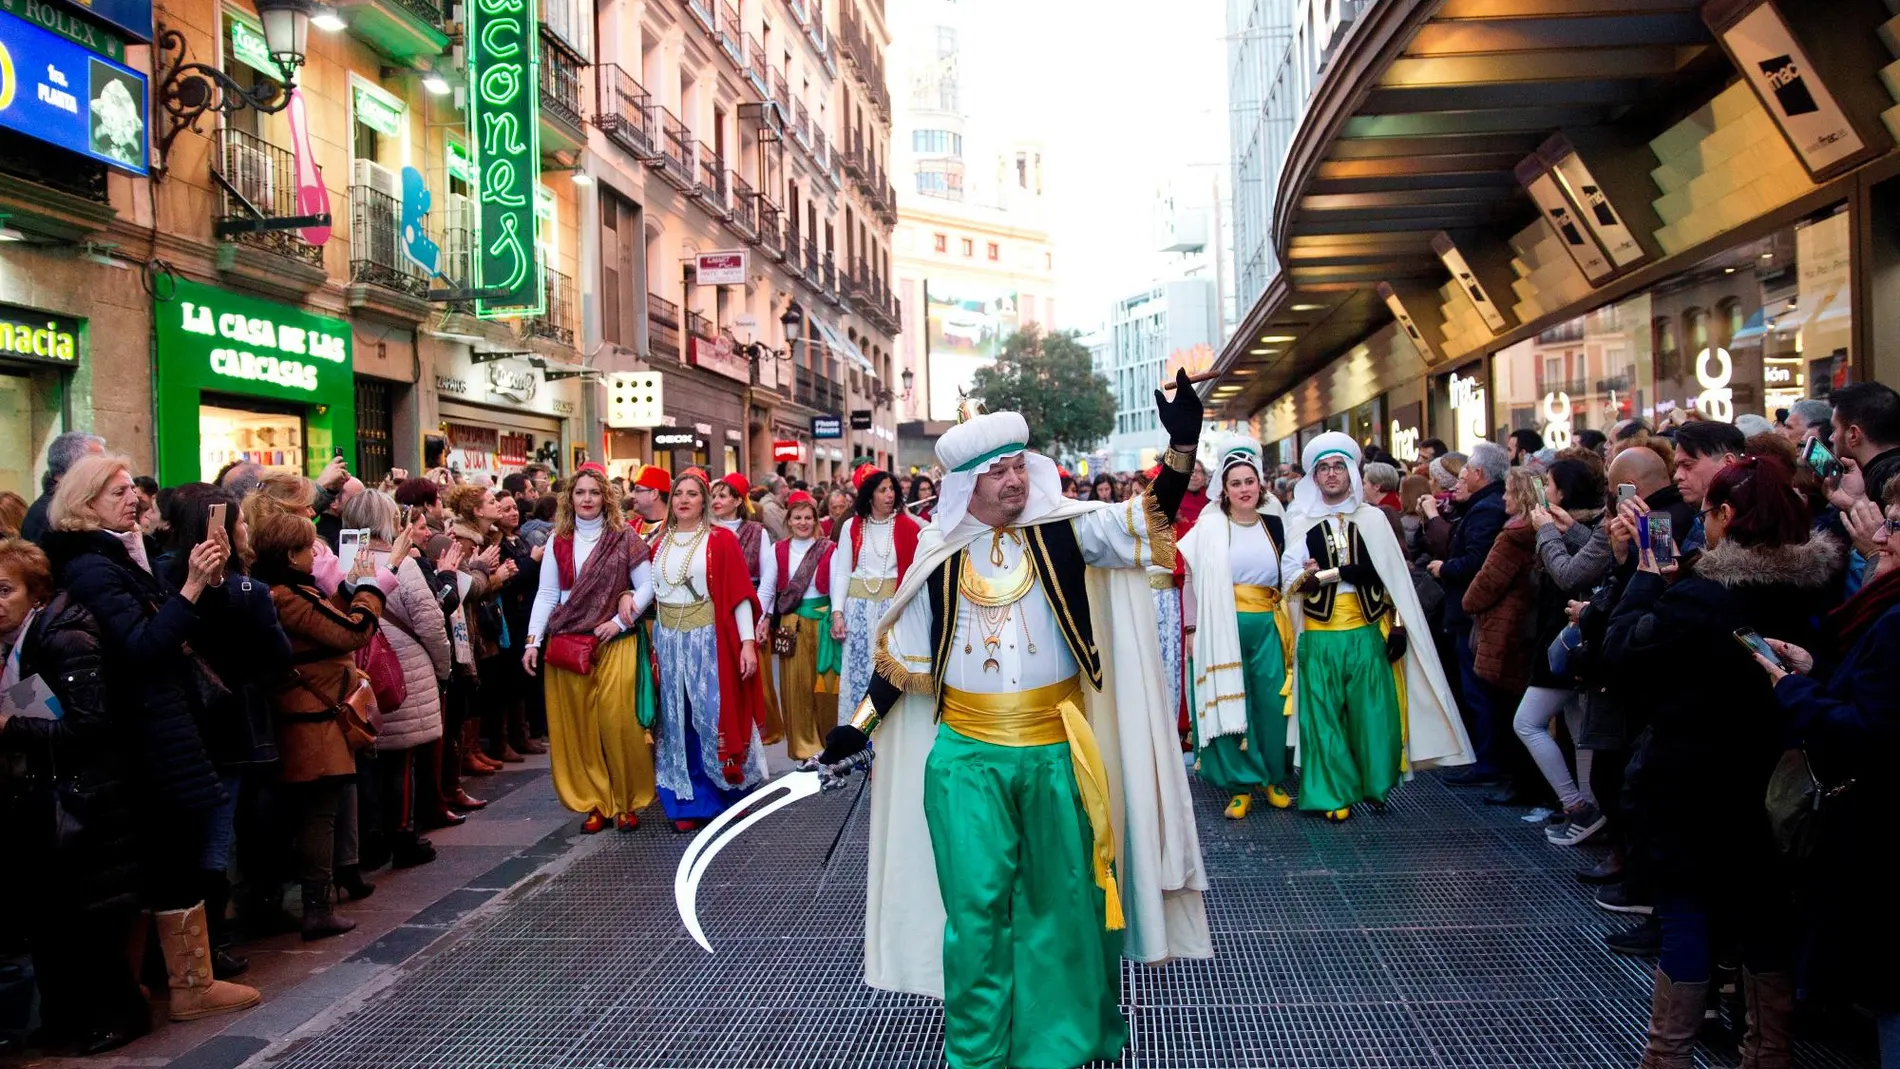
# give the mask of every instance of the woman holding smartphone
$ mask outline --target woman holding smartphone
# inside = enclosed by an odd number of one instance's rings
[[[1739,627],[1811,648],[1807,621],[1825,606],[1825,592],[1843,566],[1844,546],[1827,534],[1811,534],[1804,502],[1793,488],[1792,474],[1779,458],[1748,456],[1727,465],[1710,480],[1702,515],[1707,544],[1692,573],[1670,585],[1652,551],[1645,551],[1609,622],[1602,653],[1606,668],[1630,680],[1648,681],[1649,730],[1631,759],[1625,789],[1626,804],[1644,818],[1632,830],[1630,849],[1654,883],[1664,944],[1654,986],[1645,1065],[1688,1067],[1706,1003],[1715,947],[1739,946],[1748,1012],[1743,1064],[1789,1065],[1794,996],[1794,926],[1792,898],[1762,810],[1767,782],[1785,746],[1786,716],[1768,679],[1732,635]],[[1639,499],[1623,504],[1611,539],[1631,543],[1644,512]]]

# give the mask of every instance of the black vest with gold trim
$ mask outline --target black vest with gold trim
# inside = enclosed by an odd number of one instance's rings
[[[1357,525],[1350,518],[1340,517],[1347,533],[1348,544],[1342,558],[1335,538],[1328,538],[1328,531],[1335,531],[1331,516],[1319,519],[1308,529],[1305,536],[1307,556],[1318,563],[1322,570],[1367,560]],[[1357,594],[1367,621],[1376,622],[1392,609],[1391,600],[1383,582],[1357,585]],[[1337,586],[1326,583],[1302,598],[1302,608],[1307,619],[1324,622],[1331,619]]]

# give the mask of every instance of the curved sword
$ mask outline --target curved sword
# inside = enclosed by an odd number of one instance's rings
[[[699,945],[709,953],[714,952],[697,917],[696,898],[699,885],[713,858],[747,828],[780,809],[824,790],[824,781],[819,771],[795,771],[774,781],[717,817],[689,844],[676,870],[674,889],[677,909],[684,925]]]

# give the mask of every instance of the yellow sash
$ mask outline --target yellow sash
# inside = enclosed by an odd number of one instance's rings
[[[1120,930],[1125,924],[1113,869],[1115,854],[1107,777],[1096,740],[1083,712],[1080,676],[1054,684],[1013,693],[973,693],[946,686],[942,691],[942,721],[948,728],[970,739],[997,746],[1024,747],[1068,743],[1078,792],[1092,828],[1094,881],[1105,893],[1107,930]]]
[[[1233,588],[1237,611],[1245,613],[1274,613],[1276,629],[1279,635],[1285,669],[1290,679],[1292,670],[1295,641],[1291,616],[1284,610],[1282,591],[1273,587],[1236,583]],[[1289,702],[1285,710],[1285,715],[1290,715],[1292,710]]]

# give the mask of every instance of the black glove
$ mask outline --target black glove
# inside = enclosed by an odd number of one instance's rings
[[[818,759],[821,765],[830,766],[849,760],[869,748],[870,738],[862,731],[847,724],[837,726],[827,734],[825,749]]]
[[[1361,562],[1355,562],[1339,566],[1338,570],[1340,579],[1360,588],[1382,586],[1383,582],[1374,566]]]
[[[1386,643],[1386,655],[1389,662],[1396,663],[1403,659],[1408,649],[1407,633],[1403,628],[1394,627],[1387,636]]]
[[[1163,389],[1156,389],[1154,393],[1159,422],[1168,431],[1170,445],[1191,446],[1199,440],[1204,414],[1204,405],[1191,385],[1186,369],[1178,369],[1175,382],[1174,399],[1168,400]]]

